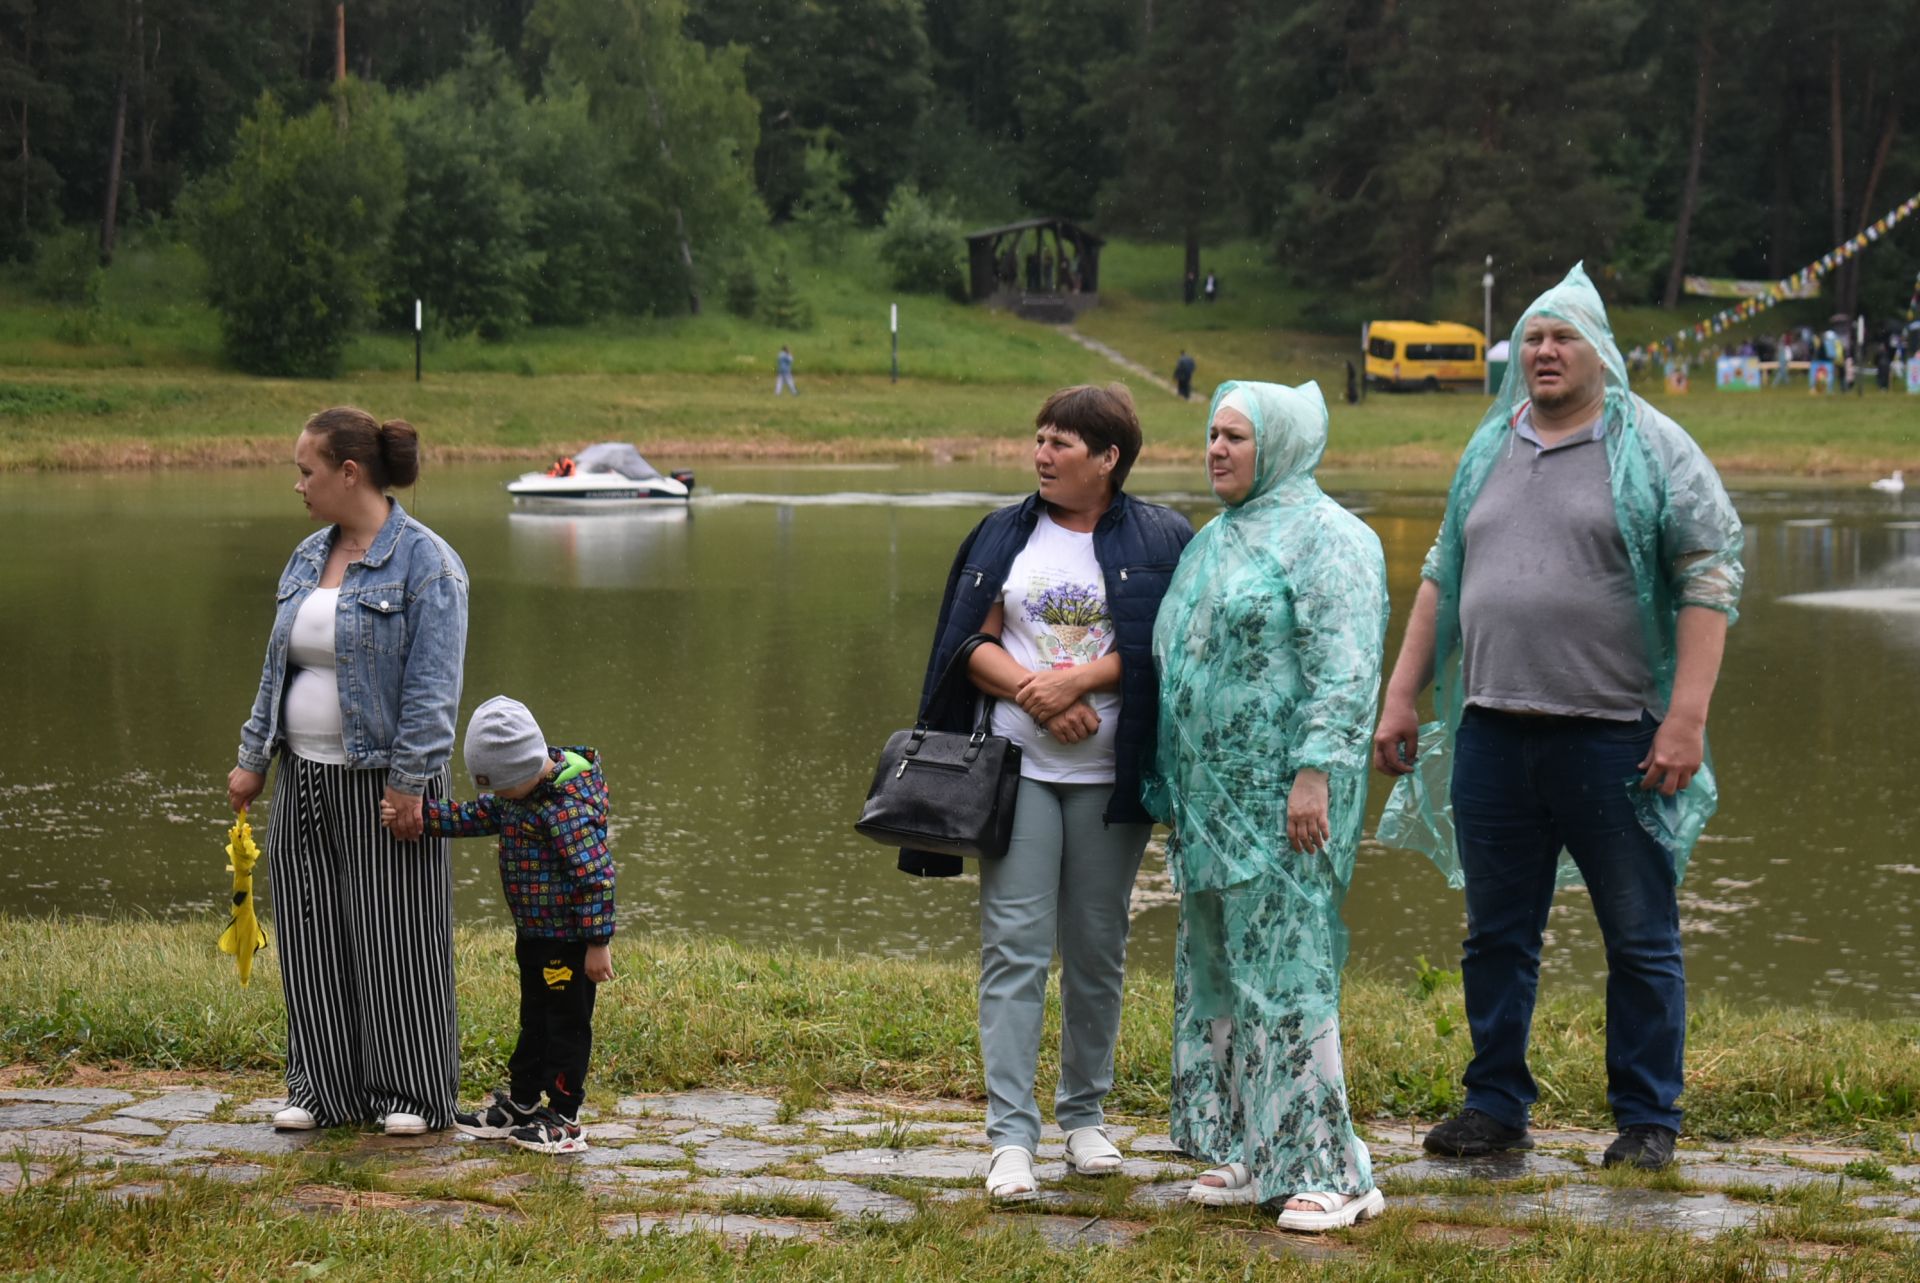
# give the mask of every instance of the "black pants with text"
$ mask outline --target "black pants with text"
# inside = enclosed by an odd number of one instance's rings
[[[523,1105],[537,1103],[544,1092],[553,1110],[570,1119],[577,1118],[582,1103],[592,1042],[592,1021],[597,985],[585,976],[586,942],[518,938],[514,947],[520,975],[520,1032],[509,1066],[511,1099]]]

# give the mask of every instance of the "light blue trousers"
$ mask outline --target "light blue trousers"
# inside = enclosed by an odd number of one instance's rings
[[[979,1028],[988,1097],[987,1132],[991,1145],[1037,1146],[1041,1124],[1034,1091],[1049,969],[1057,944],[1061,962],[1062,1029],[1054,1119],[1064,1131],[1103,1124],[1103,1100],[1113,1082],[1113,1059],[1120,1021],[1131,892],[1150,830],[1147,824],[1105,824],[1101,818],[1114,787],[1110,784],[1053,784],[1021,778],[1011,845],[1006,857],[979,861],[982,956],[979,986]]]

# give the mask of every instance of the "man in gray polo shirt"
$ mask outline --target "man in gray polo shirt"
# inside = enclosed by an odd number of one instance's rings
[[[1564,852],[1585,882],[1607,948],[1607,1092],[1620,1132],[1604,1162],[1653,1169],[1669,1164],[1680,1125],[1686,1000],[1675,888],[1718,795],[1704,743],[1707,711],[1741,582],[1739,520],[1707,459],[1679,426],[1632,393],[1598,294],[1579,267],[1528,309],[1511,340],[1519,365],[1464,453],[1389,686],[1375,742],[1376,766],[1400,779],[1380,829],[1382,841],[1424,849],[1466,892],[1468,928],[1461,965],[1474,1054],[1465,1075],[1465,1109],[1427,1134],[1429,1151],[1465,1156],[1531,1147],[1528,1111],[1539,1093],[1525,1063],[1543,935]],[[1415,701],[1437,672],[1440,727],[1420,728]]]

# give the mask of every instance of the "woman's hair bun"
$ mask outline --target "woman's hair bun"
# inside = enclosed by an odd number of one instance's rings
[[[387,485],[409,488],[417,479],[420,465],[418,432],[411,424],[403,420],[395,419],[380,424],[378,439],[380,455],[385,468]]]

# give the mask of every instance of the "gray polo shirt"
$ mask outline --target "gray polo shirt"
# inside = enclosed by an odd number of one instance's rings
[[[1604,419],[1549,449],[1544,446],[1523,414],[1465,519],[1460,611],[1466,704],[1500,710],[1636,721],[1644,709],[1663,716],[1647,658],[1633,573],[1617,520],[1610,484]]]

